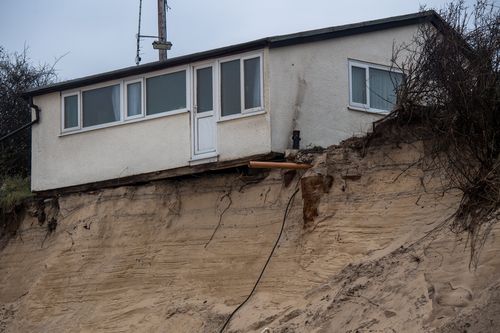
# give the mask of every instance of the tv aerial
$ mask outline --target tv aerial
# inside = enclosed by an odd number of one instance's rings
[[[170,50],[173,44],[169,41],[167,41],[167,26],[166,13],[171,9],[168,5],[168,0],[158,0],[158,36],[146,35],[141,35],[141,24],[142,4],[142,0],[139,0],[139,10],[138,27],[138,31],[136,35],[136,56],[135,61],[136,65],[139,65],[141,60],[140,53],[140,44],[141,38],[152,38],[157,39],[152,43],[153,49],[160,51],[159,52],[159,61],[163,61],[167,60],[167,51]]]

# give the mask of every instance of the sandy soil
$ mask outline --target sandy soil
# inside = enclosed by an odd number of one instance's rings
[[[494,228],[485,245],[477,269],[470,269],[466,235],[455,235],[443,224],[460,200],[458,193],[442,193],[439,175],[426,170],[416,161],[424,149],[418,144],[397,147],[389,146],[373,147],[364,158],[349,149],[333,147],[315,157],[315,168],[293,178],[287,187],[290,176],[275,170],[264,177],[250,177],[232,173],[195,177],[65,196],[46,204],[47,221],[53,217],[58,221],[54,233],[47,233],[47,222],[42,225],[28,211],[17,236],[0,252],[0,332],[217,332],[231,311],[247,297],[277,237],[289,199],[297,188],[279,245],[253,297],[233,318],[227,332],[295,332],[498,332],[500,325],[500,257],[499,227]]]

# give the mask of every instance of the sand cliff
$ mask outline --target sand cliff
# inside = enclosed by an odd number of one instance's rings
[[[386,145],[370,148],[366,156],[345,147],[332,147],[315,156],[314,168],[294,176],[275,170],[260,176],[243,176],[235,172],[209,174],[58,197],[45,205],[46,221],[42,226],[34,216],[34,206],[27,209],[18,233],[0,253],[0,332],[217,332],[230,312],[245,299],[255,283],[278,235],[287,205],[293,193],[300,190],[291,202],[283,235],[257,290],[250,300],[233,318],[227,332],[295,332],[497,332],[500,326],[500,256],[499,227],[493,229],[483,249],[477,269],[469,269],[469,251],[466,245],[467,236],[450,233],[445,222],[460,201],[459,193],[442,191],[440,174],[416,162],[423,152],[422,144],[397,146]],[[52,217],[58,222],[55,231],[48,234],[47,224]]]

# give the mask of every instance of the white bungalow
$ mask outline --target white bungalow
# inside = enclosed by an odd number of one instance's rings
[[[59,83],[31,90],[26,93],[41,110],[39,122],[32,127],[32,191],[65,190],[124,184],[246,164],[249,159],[270,158],[291,148],[292,130],[300,130],[302,148],[335,144],[353,135],[359,135],[370,129],[371,123],[390,111],[395,100],[393,83],[401,80],[402,74],[390,69],[393,45],[411,40],[419,24],[438,22],[441,18],[433,11],[261,39],[245,43],[128,68]]]

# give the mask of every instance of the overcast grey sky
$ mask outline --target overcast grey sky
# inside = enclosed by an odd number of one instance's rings
[[[53,63],[56,58],[66,54],[57,64],[59,81],[135,65],[135,53],[139,0],[0,0],[0,45],[10,52],[21,51],[25,45],[29,46],[30,58],[36,63]],[[169,0],[171,10],[168,14],[168,38],[174,45],[168,56],[173,57],[264,37],[399,15],[418,11],[421,4],[426,4],[430,8],[442,8],[448,0],[352,0],[348,1],[318,0],[301,1],[295,0],[248,0],[244,1],[228,0]],[[157,0],[143,0],[142,34],[157,35]],[[144,39],[141,44],[142,64],[157,60],[157,52],[151,48],[152,39]]]

